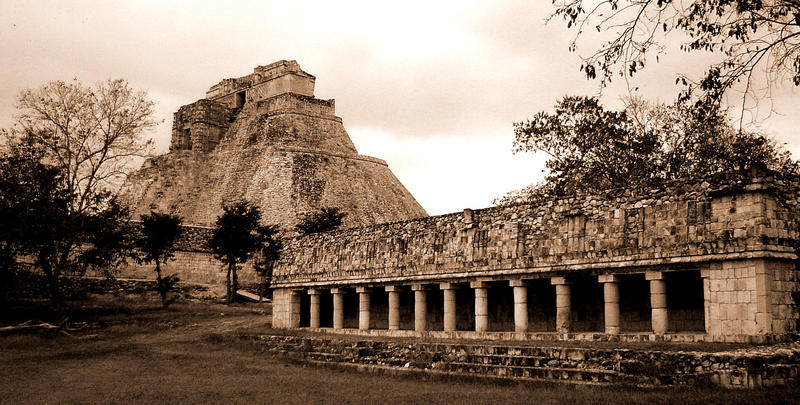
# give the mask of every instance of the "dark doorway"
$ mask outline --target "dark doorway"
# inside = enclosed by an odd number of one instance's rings
[[[245,104],[246,100],[246,93],[247,92],[244,91],[236,93],[235,98],[235,103],[234,108],[240,108]]]
[[[528,330],[534,332],[554,332],[556,321],[556,300],[555,287],[551,283],[550,278],[543,278],[528,281],[528,316],[529,326]]]
[[[489,317],[488,328],[489,331],[514,331],[514,315],[513,288],[507,285],[507,282],[499,282],[497,283],[491,283],[487,291],[488,305],[488,313]]]
[[[604,305],[603,288],[602,284],[598,282],[596,276],[577,276],[570,279],[574,282],[571,286],[571,331],[578,332],[600,332],[604,331]]]
[[[620,323],[619,327],[621,332],[647,332],[652,331],[649,281],[645,279],[645,274],[618,275],[619,280],[618,289],[620,313]]]
[[[701,332],[705,330],[705,318],[703,284],[700,271],[681,271],[665,273],[666,282],[668,317],[668,331],[675,332]]]
[[[333,327],[333,296],[330,292],[330,290],[320,290],[320,327]]]
[[[358,328],[359,316],[359,297],[354,289],[346,289],[343,299],[344,309],[343,307],[344,315],[344,328]]]
[[[458,284],[459,289],[456,289],[456,330],[461,331],[475,331],[475,293],[468,283]]]
[[[300,314],[299,327],[310,327],[310,295],[305,291],[298,292],[300,299]]]
[[[191,130],[190,128],[186,128],[185,130],[184,128],[184,149],[188,150],[192,150],[192,141]]]

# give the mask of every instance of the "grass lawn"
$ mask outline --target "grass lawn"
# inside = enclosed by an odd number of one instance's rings
[[[542,384],[538,385],[498,384],[464,381],[425,381],[414,378],[380,376],[306,367],[261,355],[256,344],[238,339],[240,333],[268,330],[269,322],[268,307],[255,304],[235,306],[194,302],[181,302],[166,310],[159,309],[156,298],[99,296],[72,306],[69,317],[76,322],[86,322],[89,327],[71,336],[30,334],[0,336],[0,403],[16,404],[39,403],[65,404],[72,403],[279,403],[296,404],[319,403],[449,403],[557,404],[672,403],[688,404],[739,403],[800,403],[800,388],[794,387],[767,390],[735,391],[714,388],[692,389],[642,389]]]

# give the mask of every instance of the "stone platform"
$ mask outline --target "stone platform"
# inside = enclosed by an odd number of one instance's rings
[[[365,339],[361,340],[326,336],[290,336],[260,335],[247,337],[262,343],[265,353],[284,356],[314,365],[365,372],[399,375],[416,375],[428,378],[468,378],[525,382],[553,382],[604,385],[632,385],[645,387],[707,385],[738,388],[752,388],[793,384],[800,381],[800,343],[794,342],[768,346],[759,346],[724,352],[640,350],[624,348],[596,348],[521,345],[514,343],[487,344],[437,343],[408,343]]]
[[[413,330],[363,329],[347,328],[343,329],[325,328],[303,328],[311,332],[338,334],[356,336],[362,336],[367,339],[371,337],[385,337],[435,339],[460,339],[498,341],[536,342],[613,342],[630,343],[653,342],[688,343],[713,342],[763,344],[781,343],[794,340],[798,336],[791,334],[767,335],[752,335],[730,336],[726,341],[724,336],[718,339],[714,336],[699,332],[695,333],[675,333],[657,334],[650,332],[610,334],[598,332],[572,332],[568,333],[548,332],[485,332],[463,331],[430,331],[418,332]]]

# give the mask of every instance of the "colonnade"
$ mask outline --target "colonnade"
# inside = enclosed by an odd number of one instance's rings
[[[422,332],[429,330],[427,296],[431,289],[437,288],[442,291],[442,324],[444,332],[452,332],[457,330],[457,290],[467,282],[443,282],[434,284],[411,284],[410,289],[413,293],[413,331]],[[649,285],[652,332],[656,334],[664,334],[668,327],[667,293],[664,273],[660,271],[647,271],[644,276]],[[620,276],[613,274],[603,274],[598,276],[596,281],[603,285],[603,300],[604,330],[606,334],[620,334]],[[555,287],[555,331],[561,333],[571,332],[572,292],[572,281],[567,277],[550,277],[550,284]],[[529,281],[521,279],[503,280],[513,291],[513,320],[515,332],[523,333],[529,331]],[[474,292],[474,332],[485,332],[489,330],[489,289],[491,283],[496,283],[501,280],[489,280],[487,281],[470,281],[469,286]],[[401,293],[408,290],[409,285],[393,285],[382,285],[388,295],[388,330],[401,330]],[[371,306],[371,297],[374,287],[368,286],[353,287],[358,295],[358,329],[365,330],[370,329],[370,318],[373,314]],[[345,311],[345,293],[353,288],[334,287],[329,289],[333,299],[332,328],[337,329],[344,329]],[[320,328],[321,298],[322,289],[309,289],[307,290],[294,290],[295,294],[309,293],[309,327]]]

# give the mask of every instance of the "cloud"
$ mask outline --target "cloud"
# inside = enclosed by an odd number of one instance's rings
[[[542,179],[543,157],[530,154],[511,155],[510,150],[514,134],[471,134],[467,137],[435,136],[425,139],[403,137],[377,129],[363,128],[352,128],[347,131],[361,154],[379,156],[386,161],[393,172],[431,215],[442,214],[468,208],[482,208],[490,206],[493,199]]]
[[[542,160],[532,155],[511,156],[512,124],[540,111],[551,111],[555,102],[565,94],[596,95],[596,83],[587,81],[578,69],[583,48],[576,53],[566,52],[573,35],[560,20],[546,26],[542,22],[551,11],[550,2],[514,1],[408,1],[391,3],[370,1],[315,2],[303,0],[288,2],[241,1],[232,4],[206,1],[25,1],[7,0],[0,3],[0,53],[5,57],[0,76],[0,128],[12,124],[14,95],[26,88],[36,87],[49,80],[78,78],[87,83],[123,76],[135,88],[145,89],[158,104],[157,117],[165,121],[155,133],[159,152],[168,149],[172,114],[178,107],[203,97],[207,88],[224,78],[247,75],[253,67],[282,59],[296,59],[306,71],[316,76],[317,97],[336,99],[337,111],[361,152],[386,159],[399,178],[432,214],[490,205],[492,199],[540,178]],[[658,64],[653,63],[629,86],[645,96],[671,102],[675,95],[674,72],[684,69],[701,72],[708,60],[676,52]],[[800,151],[800,141],[794,132],[799,113],[794,92],[779,95],[777,109],[787,114],[770,119],[761,126],[788,143],[789,149]],[[609,108],[619,108],[618,97],[628,92],[624,80],[617,80],[604,92],[603,103]]]

